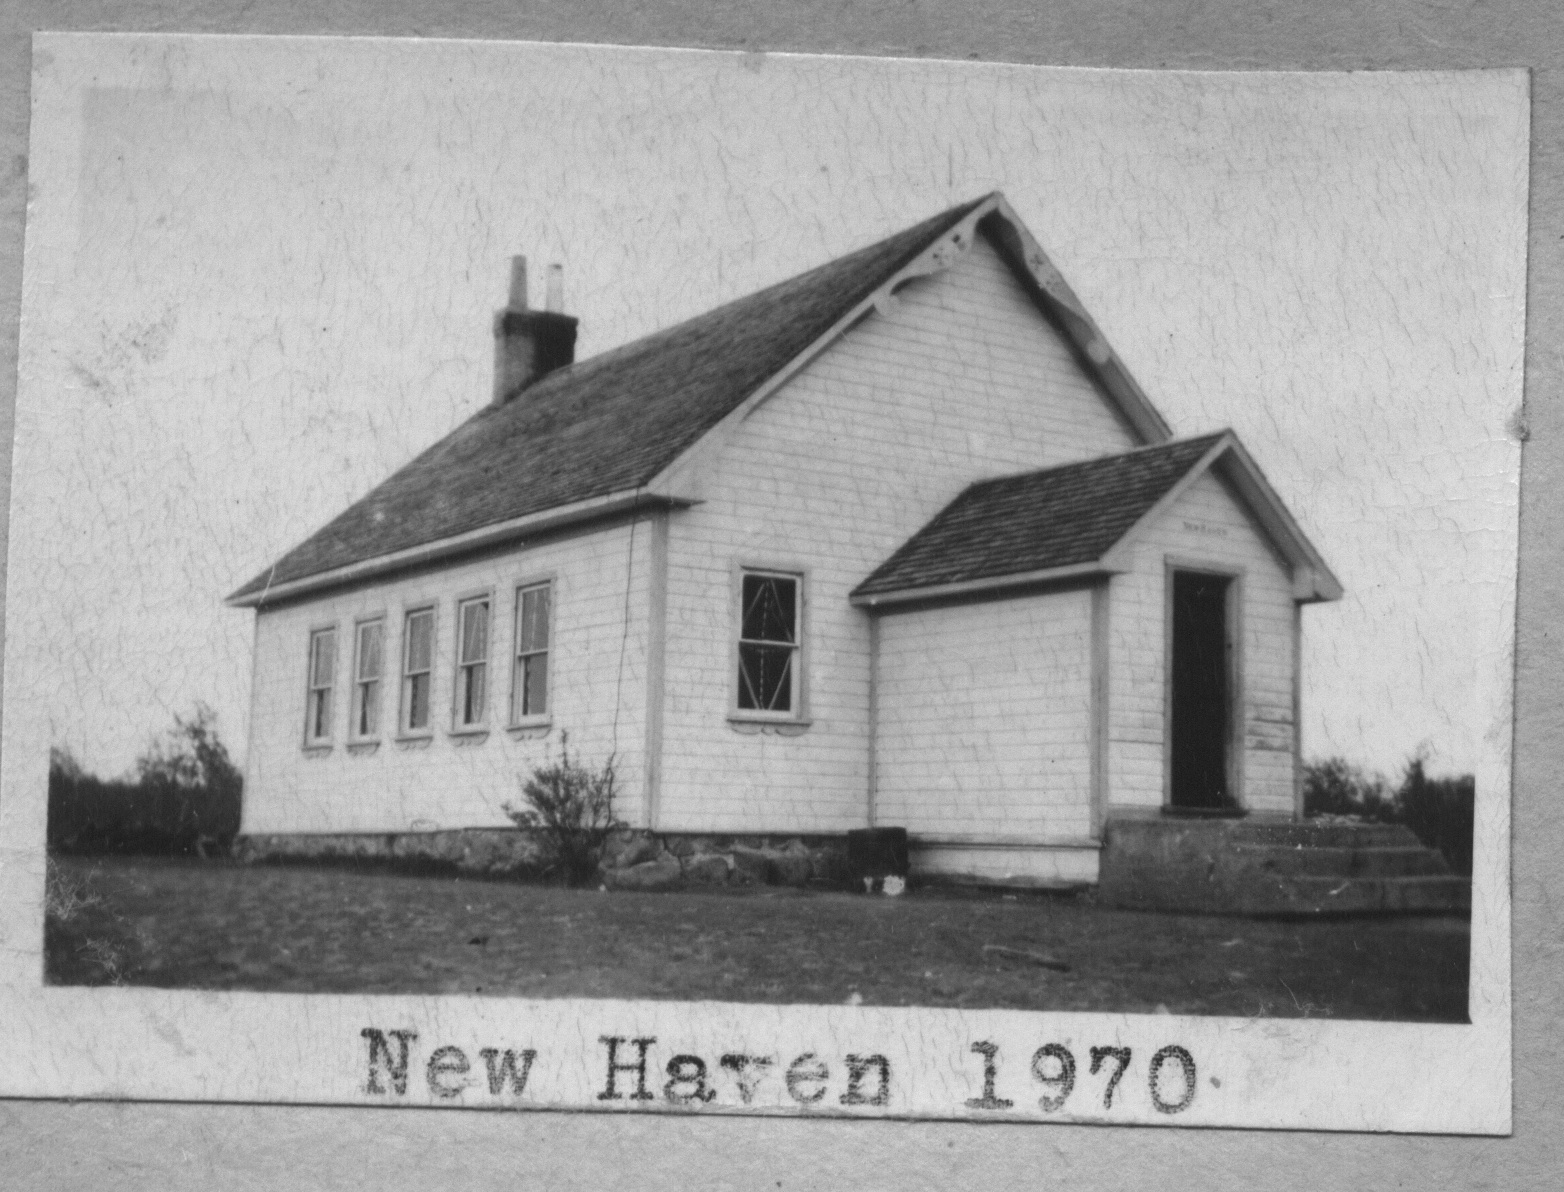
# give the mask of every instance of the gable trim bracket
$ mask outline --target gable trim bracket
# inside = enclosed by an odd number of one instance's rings
[[[1087,367],[1146,446],[1171,440],[1173,432],[1049,257],[1000,192],[993,193],[970,217],[981,227],[1029,291],[1034,301],[1055,318],[1082,356]]]
[[[723,450],[745,420],[798,373],[851,328],[873,313],[888,314],[897,306],[896,291],[909,282],[950,269],[982,233],[1019,277],[1035,305],[1061,329],[1109,400],[1146,446],[1171,440],[1172,431],[1028,229],[1023,224],[1001,192],[994,191],[982,199],[950,229],[939,236],[770,377],[652,480],[650,488],[695,494],[705,462]]]

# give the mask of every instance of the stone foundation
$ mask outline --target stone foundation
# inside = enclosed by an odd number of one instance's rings
[[[603,857],[602,882],[607,888],[653,890],[709,886],[846,886],[847,878],[845,838],[838,836],[745,836],[649,832],[626,829],[610,838]],[[517,829],[479,828],[430,832],[373,834],[274,834],[241,836],[234,844],[234,857],[245,863],[320,863],[380,867],[409,871],[493,878],[534,879],[544,877],[542,850],[533,833]]]

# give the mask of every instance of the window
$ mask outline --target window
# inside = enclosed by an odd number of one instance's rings
[[[511,723],[520,723],[546,716],[549,709],[549,657],[552,601],[552,583],[546,582],[520,588],[516,593],[515,632],[516,653],[513,677]]]
[[[373,738],[379,734],[379,710],[383,663],[384,621],[378,619],[358,624],[356,631],[353,703],[350,737]]]
[[[747,571],[741,576],[737,708],[741,712],[797,714],[801,711],[800,642],[801,576]]]
[[[336,649],[336,629],[328,628],[311,632],[309,646],[306,741],[309,745],[330,742],[331,736],[332,696],[335,673]]]
[[[517,592],[516,615],[516,655],[513,682],[512,723],[545,716],[548,712],[548,666],[551,612],[551,583],[546,582],[521,588]]]
[[[429,728],[434,626],[434,609],[424,609],[407,613],[404,630],[401,729],[405,732],[426,732]]]
[[[485,721],[490,600],[486,597],[464,601],[458,605],[458,650],[456,680],[456,728],[470,728],[480,725]]]

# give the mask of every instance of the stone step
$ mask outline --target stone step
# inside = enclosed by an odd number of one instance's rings
[[[1321,847],[1315,846],[1235,843],[1231,846],[1245,864],[1258,866],[1262,871],[1290,877],[1387,877],[1448,875],[1449,869],[1440,852],[1421,846]]]
[[[1413,848],[1422,846],[1416,835],[1405,825],[1338,822],[1303,821],[1299,822],[1248,819],[1230,822],[1227,838],[1236,843],[1290,847],[1349,848]]]
[[[1340,915],[1353,914],[1470,912],[1471,879],[1448,875],[1363,878],[1297,877],[1279,884],[1278,894],[1285,890],[1284,904],[1277,907],[1277,913],[1312,915]]]

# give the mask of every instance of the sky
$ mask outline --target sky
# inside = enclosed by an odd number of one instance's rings
[[[489,400],[493,311],[503,303],[511,254],[564,265],[566,308],[579,317],[581,359],[808,268],[989,190],[1003,190],[1178,435],[1233,426],[1348,590],[1343,602],[1306,609],[1303,689],[1305,754],[1336,754],[1393,773],[1421,746],[1439,769],[1496,774],[1508,757],[1525,264],[1526,92],[1522,73],[1330,75],[1118,72],[941,62],[463,42],[81,35],[45,37],[37,51],[7,616],[6,731],[69,746],[90,769],[116,774],[197,699],[210,704],[236,757],[245,753],[253,616],[222,598]]]

